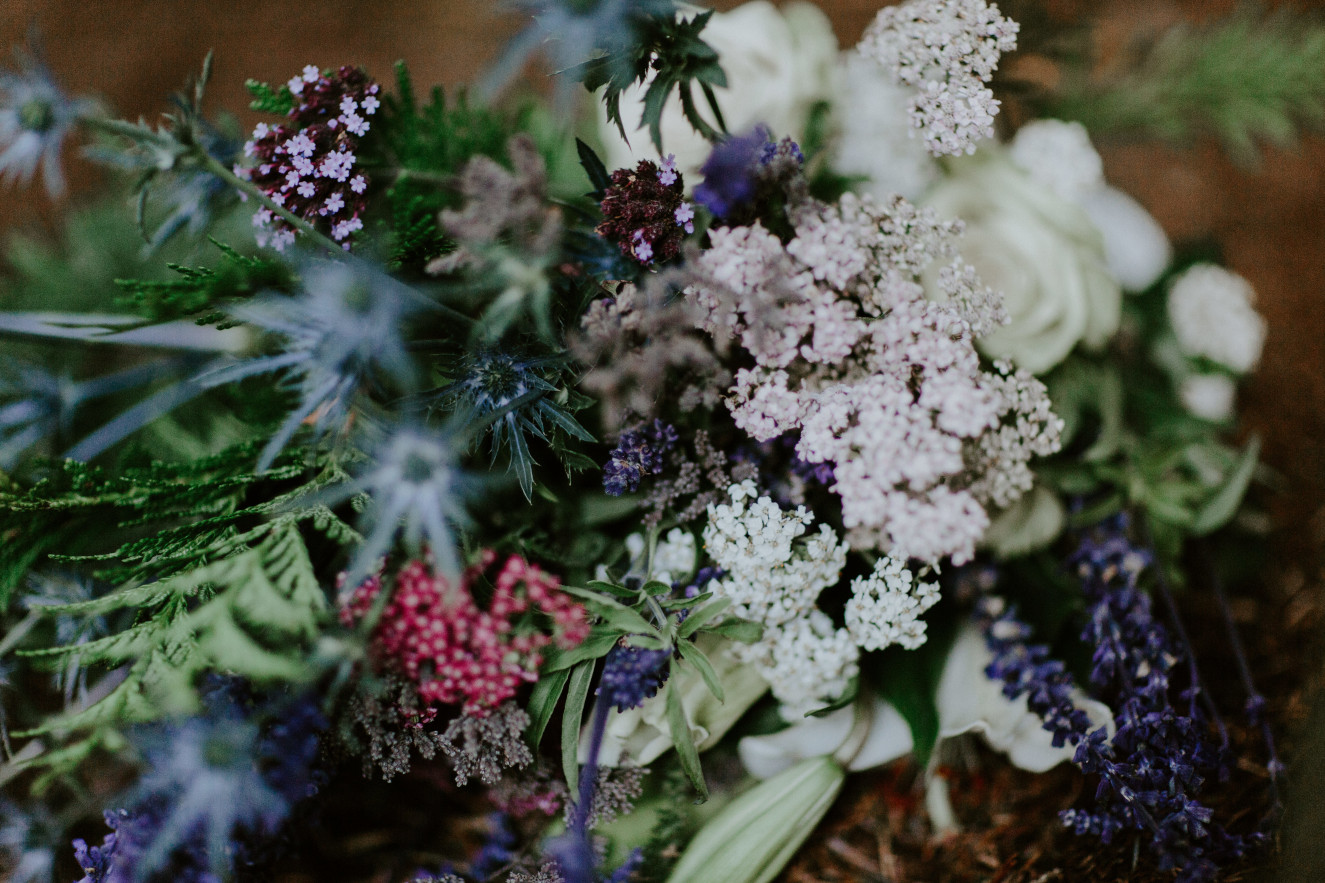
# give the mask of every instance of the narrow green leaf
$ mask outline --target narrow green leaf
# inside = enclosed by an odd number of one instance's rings
[[[613,583],[597,580],[592,580],[587,583],[588,588],[599,592],[603,592],[630,599],[635,599],[639,596],[637,591]]]
[[[569,668],[557,671],[546,671],[540,676],[531,693],[527,710],[531,719],[527,732],[527,738],[532,748],[537,751],[544,733],[571,673]]]
[[[711,633],[715,633],[736,641],[749,644],[759,641],[763,635],[763,625],[752,621],[732,618],[710,627],[707,631]]]
[[[841,695],[827,706],[806,713],[804,717],[823,717],[854,703],[859,693],[860,679],[858,675],[852,678]]]
[[[729,597],[725,597],[692,611],[681,624],[678,631],[678,636],[684,638],[691,635],[704,625],[724,612],[733,603]]]
[[[650,580],[643,585],[642,590],[647,594],[653,596],[663,595],[671,592],[671,585],[657,580]]]
[[[611,185],[610,176],[603,162],[593,150],[582,139],[576,138],[576,144],[579,160],[595,190],[592,195],[598,196],[606,191]]]
[[[563,771],[571,794],[577,793],[578,785],[578,747],[585,705],[594,672],[595,665],[594,661],[586,661],[579,664],[571,672],[562,722],[562,759]]]
[[[582,643],[568,650],[556,650],[548,652],[543,669],[550,672],[566,670],[588,659],[596,659],[606,655],[621,637],[621,633],[597,624],[591,629],[590,634]]]
[[[676,680],[676,664],[673,660],[671,673],[666,689],[666,707],[669,727],[682,769],[701,797],[700,803],[708,800],[709,794],[703,775],[697,748],[691,735],[679,694],[673,687]]]
[[[592,591],[565,585],[562,590],[584,600],[594,613],[602,617],[609,623],[626,632],[649,634],[657,634],[657,629],[638,612],[610,598]]]
[[[1234,466],[1221,489],[1198,510],[1191,525],[1192,533],[1199,536],[1208,534],[1227,524],[1234,516],[1245,495],[1258,464],[1261,445],[1259,437],[1253,437]]]
[[[725,694],[719,679],[708,658],[693,642],[683,640],[677,645],[683,659],[696,667],[710,691],[719,702],[725,702]]]

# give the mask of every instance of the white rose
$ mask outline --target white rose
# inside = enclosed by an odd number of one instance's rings
[[[1086,128],[1079,123],[1046,119],[1029,122],[1017,132],[1009,146],[1012,159],[1036,181],[1049,187],[1066,200],[1081,207],[1101,234],[1107,266],[1125,291],[1142,291],[1154,283],[1172,260],[1172,248],[1164,231],[1143,206],[1130,196],[1105,183],[1102,160],[1091,143]]]
[[[989,332],[977,343],[991,357],[1008,359],[1038,375],[1056,366],[1078,344],[1099,349],[1116,333],[1121,317],[1121,289],[1106,267],[1100,235],[1082,210],[1036,182],[997,148],[988,148],[973,157],[952,160],[950,176],[938,184],[923,202],[944,217],[962,219],[967,229],[957,248],[963,258],[974,266],[984,282],[1002,293],[1010,322]]]
[[[1180,348],[1188,356],[1208,358],[1240,374],[1252,370],[1259,361],[1266,335],[1266,322],[1254,309],[1254,291],[1245,278],[1213,264],[1197,264],[1187,270],[1173,282],[1168,301],[1168,316]]]
[[[742,133],[761,123],[767,125],[774,136],[801,140],[812,105],[830,99],[835,91],[837,44],[831,25],[822,11],[808,3],[792,3],[780,10],[765,0],[754,0],[725,13],[715,13],[700,36],[717,51],[729,85],[714,90],[729,132]],[[630,142],[623,141],[615,124],[608,122],[599,102],[599,127],[608,169],[628,167],[655,154],[647,129],[639,129],[647,83],[624,91],[619,108]],[[661,122],[663,152],[675,154],[677,165],[691,187],[712,146],[685,120],[675,91],[664,107]],[[703,95],[696,88],[695,97],[701,116],[716,126]]]

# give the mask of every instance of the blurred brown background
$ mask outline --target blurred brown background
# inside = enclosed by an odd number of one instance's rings
[[[165,107],[164,98],[197,71],[207,49],[217,50],[209,107],[238,111],[247,106],[246,77],[281,83],[305,65],[359,64],[386,80],[395,59],[408,59],[420,88],[439,83],[449,88],[472,80],[520,23],[491,0],[279,0],[202,3],[173,0],[98,0],[94,3],[51,0],[5,0],[0,6],[0,48],[23,43],[30,28],[40,32],[48,62],[71,91],[100,93],[123,115],[153,120]],[[1276,571],[1269,579],[1320,587],[1321,546],[1325,543],[1325,260],[1325,139],[1309,138],[1292,151],[1268,150],[1256,170],[1234,166],[1214,144],[1202,143],[1180,149],[1151,144],[1101,144],[1109,179],[1141,200],[1175,239],[1212,236],[1222,245],[1229,265],[1254,283],[1271,330],[1261,368],[1242,397],[1247,429],[1263,435],[1267,460],[1284,479],[1274,498]],[[1216,16],[1235,8],[1237,0],[1049,0],[1056,12],[1069,16],[1087,11],[1102,16],[1104,49],[1151,25]],[[51,205],[42,193],[1,192],[0,229],[52,226],[62,209],[95,183],[95,171],[84,162],[67,161],[74,192],[63,204]],[[844,46],[853,43],[881,4],[878,0],[821,0]],[[1311,817],[1303,820],[1308,844],[1325,831],[1325,825]],[[1316,1],[1279,4],[1325,11],[1325,0]],[[256,118],[244,110],[240,120],[249,128]],[[722,10],[738,4],[724,0],[711,4]]]

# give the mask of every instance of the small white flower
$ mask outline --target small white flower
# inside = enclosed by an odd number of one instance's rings
[[[1212,264],[1198,264],[1187,270],[1173,283],[1168,300],[1168,316],[1181,349],[1189,356],[1207,358],[1241,374],[1253,370],[1259,360],[1266,336],[1266,323],[1253,307],[1255,295],[1249,283],[1239,275]]]
[[[1221,422],[1232,419],[1236,395],[1236,385],[1233,379],[1223,374],[1192,374],[1182,380],[1179,387],[1179,396],[1185,408],[1196,417],[1215,422]]]

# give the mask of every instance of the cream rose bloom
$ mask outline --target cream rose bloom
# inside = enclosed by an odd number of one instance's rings
[[[1003,293],[1009,322],[985,335],[978,343],[983,352],[994,358],[1006,358],[1038,375],[1046,372],[1063,360],[1078,343],[1090,348],[1101,348],[1117,330],[1121,316],[1121,288],[1106,266],[1100,234],[1083,211],[1045,186],[1036,183],[999,148],[987,148],[975,156],[951,161],[951,174],[938,184],[922,202],[943,217],[962,219],[967,229],[957,248],[963,258],[973,265],[985,283]]]
[[[781,10],[765,0],[753,0],[725,13],[715,13],[701,35],[718,53],[729,84],[715,91],[729,133],[742,133],[761,123],[768,126],[775,137],[789,136],[800,141],[813,104],[833,98],[837,76],[837,41],[827,17],[812,3],[790,3]],[[641,159],[656,157],[647,129],[639,129],[646,85],[633,87],[621,95],[620,110],[630,143],[623,141],[616,126],[607,120],[599,102],[599,128],[608,169],[632,166]],[[690,187],[697,182],[697,172],[712,147],[683,117],[678,96],[673,92],[663,110],[661,124],[663,152],[673,154]],[[716,126],[701,92],[694,93],[700,114]]]

